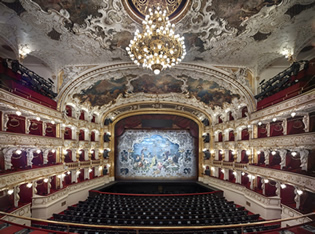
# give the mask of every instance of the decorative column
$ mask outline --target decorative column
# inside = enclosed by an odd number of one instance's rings
[[[235,180],[236,178],[235,182],[241,184],[241,171],[236,171]]]
[[[243,150],[237,150],[237,158],[236,162],[241,162],[241,151]]]
[[[91,178],[89,176],[89,168],[84,168],[84,180]]]
[[[280,169],[282,170],[284,166],[285,168],[286,164],[286,158],[287,150],[281,149],[280,148],[279,153],[281,160],[280,165]]]
[[[30,130],[31,122],[29,118],[27,117],[25,117],[25,123],[26,121],[25,129],[25,133],[28,134],[29,134]]]
[[[265,165],[269,165],[269,158],[270,150],[267,150],[267,149],[263,151],[264,153],[265,159],[265,163],[264,161]]]
[[[242,134],[238,134],[239,130],[237,128],[234,132],[234,141],[242,140],[238,138],[240,137],[239,136]]]
[[[219,175],[219,168],[215,167],[214,168],[213,173],[215,178],[216,176],[218,179]]]
[[[249,177],[250,181],[250,189],[253,190],[254,190],[254,188],[255,176],[252,175]]]
[[[265,188],[265,179],[261,177],[262,183],[261,181],[262,185],[261,186],[263,195],[265,195],[265,191],[266,193]]]
[[[99,160],[99,150],[98,149],[94,149],[94,153],[96,161],[98,158]]]
[[[308,159],[309,151],[305,149],[300,149],[302,150],[297,150],[299,151],[301,164],[300,166],[302,170],[307,171],[308,169]]]
[[[11,161],[12,155],[12,153],[13,149],[11,148],[5,148],[2,150],[4,155],[5,167],[4,169],[7,170],[11,169],[12,165]]]
[[[307,132],[309,132],[309,120],[310,122],[309,114],[305,114],[307,115],[304,115],[302,120],[304,124],[305,128],[304,126],[304,131]]]
[[[77,183],[77,174],[76,170],[71,170],[71,183]]]
[[[59,178],[60,183],[59,181],[60,185],[60,189],[64,188],[63,187],[63,183],[64,177],[66,175],[62,174],[60,175],[58,175],[57,178]]]
[[[86,149],[84,149],[84,160],[86,161],[91,159],[91,155],[90,150]]]
[[[52,181],[51,177],[49,177],[47,183],[47,194],[50,194],[51,188],[51,181]]]
[[[74,162],[78,160],[78,158],[77,154],[80,155],[77,153],[77,149],[71,149],[72,153],[71,157],[72,155],[72,161]]]
[[[217,148],[215,151],[215,156],[214,160],[219,160],[219,150]]]
[[[43,163],[44,165],[48,163],[48,156],[50,149],[45,149],[43,152]]]
[[[19,194],[20,190],[19,185],[15,186],[14,187],[14,207],[16,207],[16,208],[20,205],[18,205],[20,198]]]
[[[47,135],[46,134],[47,123],[43,121],[43,125],[42,123],[43,129],[43,136]]]
[[[299,209],[300,208],[300,204],[301,196],[302,193],[298,192],[301,191],[299,188],[295,187],[294,194],[295,192],[294,202],[295,200],[296,205],[296,209]]]
[[[37,192],[37,181],[33,181],[32,184],[33,184],[32,187],[32,195],[33,195],[37,194],[38,190]]]
[[[287,135],[287,119],[285,119],[287,118],[283,119],[282,124],[283,131],[283,135]]]
[[[27,166],[32,167],[32,162],[34,155],[34,153],[35,149],[30,148],[26,150],[27,154]]]
[[[229,151],[230,150],[226,149],[223,151],[225,156],[224,158],[224,161],[229,161]]]
[[[267,135],[267,137],[270,137],[270,125],[269,121],[266,125]]]
[[[223,169],[224,171],[224,180],[229,180],[229,169]]]
[[[3,126],[2,127],[3,131],[6,131],[7,129],[7,124],[9,121],[9,117],[7,113],[4,113],[3,116]]]
[[[281,186],[280,182],[276,181],[276,186],[275,184],[276,188],[276,191],[275,192],[278,197],[280,197],[281,193]]]

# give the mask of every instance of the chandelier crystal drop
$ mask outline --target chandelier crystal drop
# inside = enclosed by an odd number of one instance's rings
[[[166,10],[162,11],[159,6],[155,9],[149,9],[149,15],[146,15],[145,20],[143,20],[143,31],[141,34],[138,29],[135,33],[134,39],[130,41],[129,47],[125,47],[131,59],[136,65],[151,69],[157,75],[164,69],[173,67],[184,59],[186,52],[184,41],[184,37],[180,37],[180,35],[174,33],[175,25],[170,23],[169,19],[166,16],[167,12]]]

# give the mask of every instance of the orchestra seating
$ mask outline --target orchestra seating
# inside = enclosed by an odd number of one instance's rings
[[[106,193],[100,193],[90,197],[85,201],[80,202],[75,206],[70,206],[61,214],[53,214],[53,220],[56,221],[86,224],[111,225],[118,226],[157,226],[161,227],[180,226],[198,226],[221,225],[247,223],[262,221],[259,217],[259,214],[249,214],[243,207],[239,207],[232,202],[227,201],[224,197],[217,196],[216,193],[201,193],[194,195],[186,195],[152,196],[140,195],[142,196],[126,195],[121,195]],[[116,230],[106,230],[86,229],[75,227],[70,227],[70,232],[80,233],[135,233],[135,230],[127,230],[123,231],[123,227],[119,232]],[[181,230],[178,233],[241,233],[241,228],[236,229],[212,230]],[[258,230],[264,230],[278,228],[278,225],[265,226],[261,225],[253,227],[246,227],[244,232],[255,232]],[[55,225],[46,226],[37,224],[32,224],[36,227],[61,231],[67,230],[65,226]],[[140,233],[160,233],[153,230],[140,230]],[[172,230],[165,230],[163,233],[177,233]]]

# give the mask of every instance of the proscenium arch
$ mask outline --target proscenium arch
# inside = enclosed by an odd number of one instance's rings
[[[94,81],[108,79],[116,77],[117,79],[130,74],[140,75],[141,74],[152,74],[151,71],[139,68],[132,63],[121,63],[111,65],[94,67],[83,72],[76,77],[75,77],[64,86],[61,89],[57,98],[58,102],[58,110],[62,111],[67,103],[68,100],[71,100],[73,94],[82,89],[83,84],[87,85]],[[166,74],[179,75],[191,74],[191,78],[213,81],[217,82],[221,86],[230,90],[234,90],[234,93],[238,93],[244,100],[247,103],[248,111],[251,112],[255,111],[256,106],[253,94],[249,87],[247,87],[242,84],[231,74],[225,71],[215,67],[208,67],[190,64],[181,63],[174,68],[164,71]],[[101,107],[100,113],[102,114],[108,106],[104,107]],[[203,106],[202,102],[199,106]]]
[[[203,125],[203,124],[200,119],[190,113],[180,112],[181,111],[161,110],[154,110],[156,111],[148,110],[138,110],[140,111],[128,112],[127,112],[117,116],[114,121],[110,124],[108,130],[111,134],[111,140],[109,143],[109,147],[111,150],[109,154],[109,163],[111,166],[109,172],[109,173],[111,177],[115,176],[115,172],[114,169],[116,153],[115,150],[115,127],[116,125],[119,121],[128,117],[140,115],[148,115],[152,114],[157,115],[161,115],[165,114],[178,116],[185,117],[193,121],[197,124],[198,128],[198,161],[197,159],[198,166],[197,164],[198,172],[198,177],[201,177],[203,169],[202,164],[203,158],[203,154],[202,150],[204,145],[203,146],[202,134],[204,130]],[[104,132],[104,128],[102,129],[103,131],[101,132]]]

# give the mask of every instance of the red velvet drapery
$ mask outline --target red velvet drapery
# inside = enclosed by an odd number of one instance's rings
[[[220,115],[218,117],[218,123],[222,123],[223,121]]]
[[[32,120],[30,120],[31,123],[29,129],[29,134],[33,135],[37,135],[42,136],[42,121]]]
[[[64,161],[67,162],[73,162],[72,159],[72,151],[71,150],[67,150],[67,155],[66,153]]]
[[[79,141],[84,141],[85,139],[85,131],[84,130],[80,130],[79,133]]]
[[[249,140],[249,135],[248,128],[246,128],[242,130],[241,133],[241,139],[244,140]]]
[[[43,164],[43,154],[42,152],[38,153],[34,152],[33,155],[33,157],[32,162],[34,166],[39,166]]]
[[[91,133],[91,141],[95,141],[95,132],[93,130]]]
[[[234,141],[235,139],[234,135],[234,131],[232,129],[229,133],[229,141]]]
[[[283,132],[282,121],[277,121],[270,124],[270,136],[279,136],[283,135]]]
[[[171,115],[136,115],[138,116],[133,116],[120,120],[115,126],[115,136],[118,137],[122,135],[125,130],[125,129],[129,129],[136,128],[141,126],[142,120],[149,119],[161,119],[172,120],[174,125],[175,125],[182,129],[187,129],[191,132],[190,133],[194,138],[198,138],[198,133],[199,133],[198,129],[198,125],[193,121],[187,118],[179,116]]]
[[[96,117],[97,116],[93,115],[91,121],[93,123],[95,123],[96,119]]]
[[[222,132],[219,132],[218,135],[218,141],[221,142],[223,141],[223,136]]]
[[[48,123],[46,123],[46,136],[52,137],[56,137],[56,124]]]
[[[85,111],[83,110],[81,110],[79,119],[81,120],[85,120],[85,115],[84,117]]]
[[[7,124],[7,130],[8,132],[21,133],[25,133],[25,117],[21,116],[13,115],[8,115],[9,119],[9,120]]]
[[[266,124],[263,124],[259,126],[258,124],[258,138],[262,138],[267,137],[267,133]]]
[[[47,158],[48,156],[48,163],[51,164],[55,164],[56,162],[56,152],[54,153],[50,151],[49,152]]]
[[[23,168],[25,168],[27,165],[27,158],[26,153],[25,151],[21,151],[23,152],[19,155],[14,153],[12,155],[11,162],[13,166],[14,169]]]
[[[242,150],[241,153],[241,163],[248,163],[249,161],[247,153],[246,155],[246,150]]]
[[[72,139],[72,132],[71,128],[66,127],[65,130],[64,135],[64,139],[68,139],[66,140]]]
[[[295,134],[304,133],[304,126],[305,128],[303,121],[302,122],[303,117],[302,117],[298,116],[300,117],[291,118],[287,120],[287,132],[288,136],[290,134]]]
[[[260,152],[258,155],[258,165],[264,164],[265,160],[265,157],[264,152]]]

